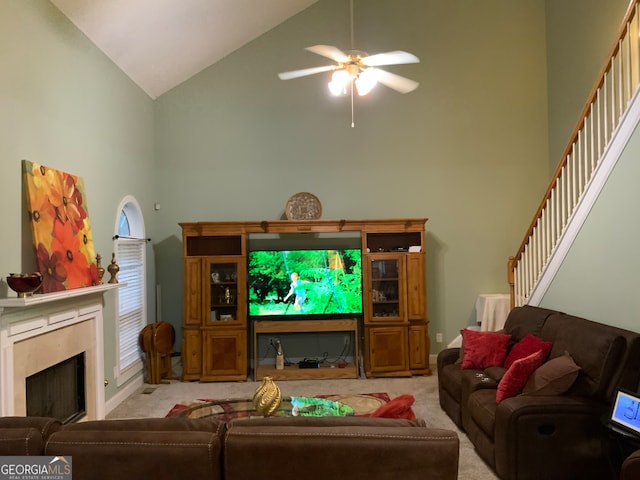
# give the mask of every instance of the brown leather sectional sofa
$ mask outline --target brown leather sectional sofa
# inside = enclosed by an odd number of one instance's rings
[[[64,456],[72,458],[73,480],[138,480],[148,478],[156,480],[187,478],[191,480],[245,480],[250,478],[288,480],[324,480],[341,478],[375,480],[455,480],[458,474],[459,440],[456,433],[448,430],[428,428],[423,420],[410,420],[354,417],[279,417],[233,421],[228,424],[211,419],[161,418],[91,421],[65,425],[49,418],[27,417],[2,417],[0,421],[0,456],[31,455]]]
[[[506,369],[494,367],[483,370],[461,368],[460,348],[442,350],[437,357],[440,406],[468,436],[479,454],[496,472],[501,479],[516,480],[590,479],[599,480],[618,477],[619,465],[612,465],[610,459],[611,432],[604,425],[614,394],[619,387],[637,391],[640,373],[640,334],[539,307],[526,306],[513,308],[505,322],[504,333],[510,334],[512,345],[531,334],[545,341],[553,342],[547,361],[568,353],[580,369],[569,389],[564,393],[538,395],[520,394],[496,403],[496,391]],[[629,468],[638,468],[637,464],[630,461]]]

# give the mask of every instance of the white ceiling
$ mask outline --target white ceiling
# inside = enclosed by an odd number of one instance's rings
[[[152,98],[156,98],[284,21],[319,0],[49,0],[60,10],[101,50]]]

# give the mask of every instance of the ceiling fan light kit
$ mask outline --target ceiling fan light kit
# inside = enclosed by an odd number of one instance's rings
[[[354,85],[359,96],[363,96],[369,93],[375,86],[378,83],[376,69],[371,67],[367,67],[363,64],[361,54],[351,54],[346,62],[339,63],[339,67],[335,70],[331,76],[331,81],[327,84],[331,93],[336,96],[345,95],[348,93],[348,87]]]
[[[311,52],[333,60],[336,64],[309,68],[279,73],[279,79],[288,80],[325,72],[332,72],[328,84],[329,92],[335,96],[351,94],[351,101],[352,121],[350,126],[354,127],[353,101],[354,91],[360,96],[366,95],[379,83],[403,94],[408,93],[416,89],[420,83],[376,67],[380,66],[416,63],[420,61],[418,57],[410,53],[398,50],[369,55],[364,52],[352,50],[346,53],[336,47],[328,45],[315,45],[305,49]],[[351,24],[351,40],[353,48],[353,0],[350,2]]]

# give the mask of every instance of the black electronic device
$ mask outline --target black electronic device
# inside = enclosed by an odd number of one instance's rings
[[[319,368],[320,364],[318,360],[312,359],[303,359],[305,360],[301,360],[298,364],[299,368],[304,368],[308,369],[313,368]]]
[[[637,393],[623,390],[617,390],[615,401],[611,409],[609,420],[609,424],[614,427],[621,428],[630,436],[640,439],[640,398]]]

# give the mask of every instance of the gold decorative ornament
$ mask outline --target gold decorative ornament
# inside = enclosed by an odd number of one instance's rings
[[[289,198],[285,207],[285,214],[288,220],[311,220],[320,219],[322,212],[322,207],[319,199],[314,195],[308,192],[299,192]]]
[[[102,283],[102,279],[104,275],[105,271],[101,264],[101,260],[102,258],[100,254],[96,254],[96,263],[99,281],[100,285]]]
[[[114,283],[118,283],[117,276],[118,271],[119,273],[119,266],[116,262],[115,257],[115,253],[112,253],[112,258],[111,262],[107,268],[111,276],[108,282],[109,283],[113,284]]]
[[[256,411],[263,416],[270,416],[276,413],[281,403],[282,399],[281,393],[279,388],[273,381],[271,377],[265,376],[263,379],[261,384],[253,395],[253,403]]]

